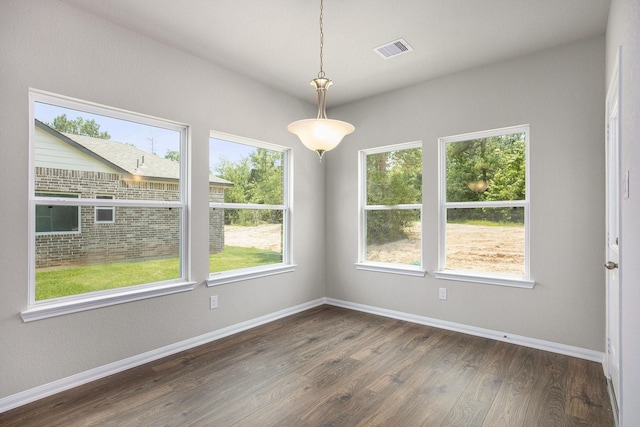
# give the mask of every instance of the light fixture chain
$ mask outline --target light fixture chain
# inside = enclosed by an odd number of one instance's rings
[[[319,20],[320,36],[320,70],[318,74],[319,79],[320,78],[324,78],[325,74],[323,70],[323,48],[324,44],[323,21],[323,0],[321,0],[320,3],[320,16]]]
[[[346,135],[350,134],[355,130],[354,126],[349,123],[338,120],[329,120],[326,116],[326,92],[332,81],[326,77],[323,68],[323,51],[324,43],[323,20],[323,0],[320,0],[320,14],[319,18],[320,38],[320,70],[317,77],[310,82],[315,88],[318,96],[318,116],[314,119],[308,119],[300,120],[290,123],[287,129],[298,136],[301,142],[308,148],[318,153],[321,160],[324,153],[336,147]]]

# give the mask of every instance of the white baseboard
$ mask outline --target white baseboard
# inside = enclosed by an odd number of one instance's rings
[[[0,399],[0,413],[58,393],[146,363],[195,347],[268,323],[293,314],[324,304],[326,299],[321,298],[316,300],[285,309],[254,319],[237,324],[170,345],[153,350],[61,379],[12,395]]]
[[[325,298],[325,303],[331,305],[369,313],[439,328],[515,344],[588,360],[603,364],[604,359],[604,353],[596,351],[538,339],[521,336],[452,322],[376,307],[329,298]]]
[[[500,332],[386,309],[329,298],[321,298],[315,300],[205,334],[83,372],[9,396],[0,399],[0,413],[52,395],[155,360],[247,330],[317,306],[326,304],[369,313],[439,328],[516,344],[602,363],[604,359],[604,353],[557,343]]]

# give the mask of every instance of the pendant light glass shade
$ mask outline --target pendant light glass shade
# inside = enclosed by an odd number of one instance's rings
[[[318,99],[318,113],[316,119],[306,119],[295,121],[288,125],[287,129],[292,133],[296,134],[304,145],[308,148],[317,152],[321,161],[325,152],[334,149],[342,140],[347,135],[355,131],[355,127],[349,123],[343,121],[328,119],[326,116],[326,91],[332,85],[332,81],[325,77],[323,69],[323,27],[322,23],[323,17],[323,1],[321,0],[320,5],[320,71],[317,78],[314,79],[309,83],[316,88]]]
[[[316,151],[321,158],[324,153],[336,147],[342,140],[347,135],[354,131],[355,127],[349,123],[343,121],[328,119],[305,119],[294,122],[288,126],[288,130],[292,133],[296,134],[304,145],[311,150]]]
[[[326,90],[331,86],[332,81],[324,77],[311,80],[311,85],[316,87],[318,95],[318,114],[316,119],[305,119],[292,122],[287,129],[292,133],[296,134],[304,145],[308,148],[317,152],[321,160],[324,153],[336,147],[342,140],[347,135],[355,131],[355,127],[349,123],[343,121],[328,119],[325,112],[326,100]]]

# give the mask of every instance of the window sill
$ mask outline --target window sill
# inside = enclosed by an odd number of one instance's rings
[[[407,275],[412,276],[423,277],[426,275],[426,271],[421,268],[422,267],[407,265],[400,264],[382,263],[375,263],[369,262],[367,263],[356,263],[355,265],[358,270],[370,271],[394,274]]]
[[[295,271],[297,265],[293,264],[278,264],[274,266],[257,267],[235,270],[217,273],[211,273],[207,281],[207,286],[211,287],[214,286],[236,282],[273,275],[291,272]]]
[[[531,289],[535,286],[535,281],[516,276],[495,276],[483,275],[475,273],[462,272],[458,271],[435,271],[434,276],[438,279],[451,280],[493,285],[523,288]]]
[[[122,290],[116,293],[111,293],[87,296],[86,298],[62,301],[37,303],[37,304],[20,313],[23,321],[29,322],[84,311],[129,302],[187,291],[193,290],[196,286],[196,282],[181,282],[149,287]]]

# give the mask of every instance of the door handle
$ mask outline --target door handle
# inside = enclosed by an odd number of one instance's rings
[[[611,270],[618,268],[618,264],[612,261],[609,261],[604,264],[604,265],[606,269]]]

